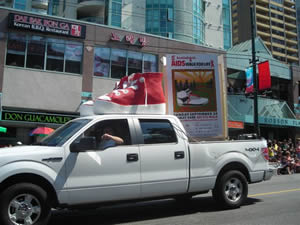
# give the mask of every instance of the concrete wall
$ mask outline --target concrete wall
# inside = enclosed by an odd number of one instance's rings
[[[75,112],[81,101],[81,93],[82,77],[78,75],[70,75],[30,70],[31,69],[22,69],[5,67],[4,71],[3,86],[3,94],[2,105],[7,107],[42,110],[47,110],[62,112]]]

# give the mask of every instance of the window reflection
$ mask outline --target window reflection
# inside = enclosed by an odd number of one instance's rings
[[[142,72],[142,53],[129,51],[128,54],[128,75],[135,73]]]
[[[120,78],[126,75],[126,52],[125,50],[113,49],[112,48],[111,66],[111,77],[114,78]]]
[[[154,55],[148,54],[144,54],[144,72],[153,72],[157,71],[157,57]]]
[[[94,58],[94,76],[107,77],[109,76],[110,60],[110,49],[108,48],[97,48],[95,49]]]
[[[26,44],[26,37],[27,36],[18,34],[10,33],[8,37],[7,48],[6,65],[21,67],[24,67],[25,56]]]
[[[21,67],[24,67],[24,63],[28,69],[29,68],[53,71],[72,73],[81,74],[83,47],[82,43],[78,42],[68,41],[62,39],[46,38],[39,36],[33,36],[11,33],[10,33],[8,37],[7,46],[6,65]],[[46,60],[46,66],[45,63],[45,58]]]
[[[132,51],[128,51],[119,49],[114,49],[102,47],[96,47],[94,51],[94,76],[109,77],[118,79],[126,75],[129,75],[133,73],[144,72],[157,72],[158,67],[157,62],[157,56],[155,55],[144,53]]]
[[[77,73],[77,74],[81,73],[81,69],[82,53],[82,46],[80,43],[76,42],[70,42],[68,41],[66,45],[65,55],[66,61],[65,72],[73,73]]]
[[[43,37],[37,36],[32,36],[28,42],[27,57],[26,67],[29,68],[40,69],[44,69],[44,65],[45,47],[45,40]]]
[[[54,71],[58,71],[63,72],[64,59],[65,45],[63,40],[49,38],[48,40],[47,51],[47,65],[46,69],[49,70]]]

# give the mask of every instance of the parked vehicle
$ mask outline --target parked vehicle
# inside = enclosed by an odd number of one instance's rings
[[[35,146],[22,146],[2,149],[0,153],[0,224],[5,225],[25,224],[40,225],[46,225],[51,213],[51,208],[97,207],[108,203],[117,203],[123,201],[137,201],[160,198],[188,199],[197,194],[206,193],[211,190],[216,201],[226,208],[236,208],[242,205],[247,198],[248,190],[248,184],[270,179],[273,173],[268,167],[268,151],[266,141],[257,139],[233,141],[212,141],[194,142],[189,140],[183,127],[177,117],[169,115],[97,115],[78,118],[69,122],[58,129]],[[123,138],[123,144],[99,149],[97,142],[100,141],[103,129],[108,126],[113,127],[116,136]]]

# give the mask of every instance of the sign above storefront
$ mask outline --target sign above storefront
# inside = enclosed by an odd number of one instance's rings
[[[244,123],[239,121],[228,121],[228,128],[239,129],[244,129]]]
[[[10,13],[8,19],[8,27],[11,28],[23,29],[27,30],[43,32],[44,33],[48,33],[72,37],[81,38],[85,38],[86,28],[86,27],[82,25],[76,24],[44,18],[34,16],[24,15],[20,14]]]
[[[36,113],[23,112],[9,111],[2,111],[2,121],[21,122],[37,123],[41,124],[45,123],[46,124],[63,124],[75,118],[76,118],[76,116],[70,115],[48,114]]]
[[[138,45],[142,47],[144,47],[146,44],[146,37],[138,37],[136,38],[133,34],[129,34],[123,35],[122,36],[116,33],[113,32],[112,31],[110,40],[115,41],[122,42],[123,40],[127,43],[131,44],[132,45]]]

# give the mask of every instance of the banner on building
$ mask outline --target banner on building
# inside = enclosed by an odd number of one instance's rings
[[[245,70],[246,78],[246,91],[245,89],[246,94],[254,92],[253,91],[253,67],[250,67]]]
[[[266,61],[258,64],[258,70],[259,76],[258,74],[259,86],[259,90],[263,90],[270,89],[271,87],[271,81],[270,68],[269,63],[270,62]]]
[[[223,114],[224,110],[222,106],[221,89],[218,63],[218,59],[217,55],[211,54],[171,54],[167,56],[167,68],[166,66],[168,83],[168,110],[169,114],[173,114],[179,118],[190,136],[199,138],[222,137],[224,130],[224,118]]]

